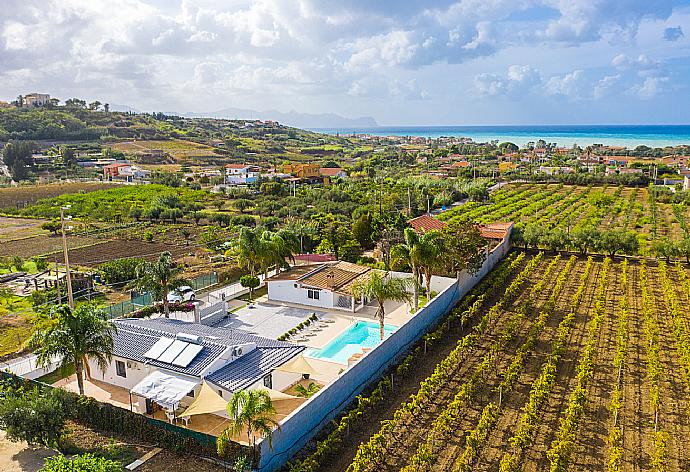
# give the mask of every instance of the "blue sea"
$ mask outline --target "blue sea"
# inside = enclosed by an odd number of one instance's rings
[[[585,146],[596,144],[633,147],[640,145],[655,147],[673,146],[682,144],[690,145],[690,125],[529,125],[519,126],[382,126],[370,128],[320,128],[312,130],[326,133],[343,135],[356,134],[367,134],[379,136],[419,136],[437,138],[442,136],[471,138],[478,143],[496,140],[500,142],[510,141],[523,146],[530,141],[535,142],[540,139],[562,146],[570,147],[574,144]]]

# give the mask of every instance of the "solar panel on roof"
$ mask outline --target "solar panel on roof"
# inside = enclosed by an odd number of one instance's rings
[[[162,354],[173,343],[174,339],[169,338],[165,337],[161,337],[144,355],[145,358],[156,359]]]
[[[157,360],[161,362],[172,363],[177,357],[177,356],[190,344],[179,340],[175,340],[162,355],[159,356]]]
[[[202,345],[193,344],[189,344],[177,357],[172,363],[172,364],[180,367],[185,368],[193,361],[203,348]]]

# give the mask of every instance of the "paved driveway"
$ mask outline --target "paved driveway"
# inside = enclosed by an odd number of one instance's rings
[[[245,307],[229,315],[228,319],[224,319],[215,326],[241,329],[265,337],[275,339],[296,326],[300,323],[308,318],[315,313],[320,316],[326,315],[326,312],[313,309],[306,309],[263,302],[258,302],[253,304],[253,308]]]

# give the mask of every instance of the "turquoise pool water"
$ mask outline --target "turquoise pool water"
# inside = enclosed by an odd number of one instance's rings
[[[363,321],[358,321],[352,325],[343,333],[321,349],[310,349],[305,353],[309,357],[331,361],[343,364],[347,364],[349,359],[353,354],[362,353],[362,348],[372,348],[380,344],[380,328],[379,323]],[[386,338],[398,328],[391,325],[384,325],[384,337]]]

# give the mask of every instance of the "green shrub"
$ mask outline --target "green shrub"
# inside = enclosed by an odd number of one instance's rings
[[[73,456],[70,460],[63,455],[47,458],[44,467],[40,469],[40,472],[121,472],[123,469],[121,463],[101,457],[97,457],[91,454]]]
[[[65,422],[67,414],[64,404],[64,396],[61,390],[51,390],[43,393],[36,388],[26,389],[21,388],[16,390],[6,390],[4,399],[0,404],[0,428],[6,431],[8,440],[15,442],[25,441],[30,445],[39,445],[50,447],[60,448],[60,440],[64,434]]]

